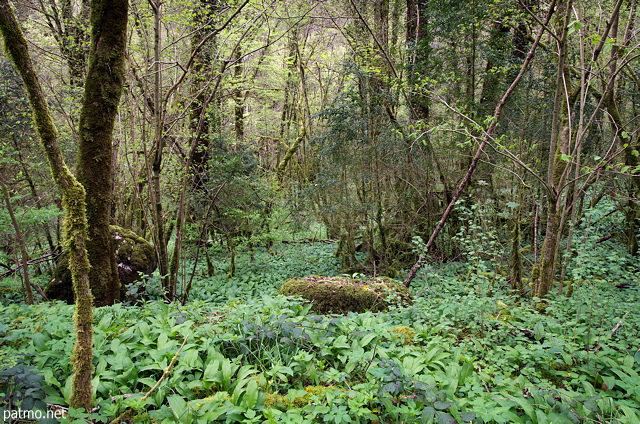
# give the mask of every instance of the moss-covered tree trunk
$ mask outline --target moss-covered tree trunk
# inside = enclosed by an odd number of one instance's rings
[[[7,55],[14,63],[23,81],[33,113],[36,129],[46,152],[55,182],[62,190],[62,204],[66,214],[64,220],[65,244],[70,253],[70,265],[76,302],[76,308],[74,316],[76,340],[71,359],[74,372],[70,405],[75,408],[83,407],[88,411],[91,407],[92,399],[91,378],[93,369],[92,360],[92,342],[93,300],[89,285],[89,265],[85,245],[87,234],[85,190],[68,169],[65,164],[58,143],[56,129],[52,121],[46,100],[29,54],[27,42],[19,26],[8,0],[0,0],[0,32],[3,36]]]
[[[409,50],[409,54],[407,60],[407,82],[411,88],[416,87],[424,77],[421,70],[428,59],[428,50],[424,44],[424,40],[428,40],[429,20],[426,2],[411,0],[406,0],[407,9],[406,16],[406,42]],[[411,89],[408,95],[408,103],[410,110],[410,116],[413,121],[423,119],[428,122],[430,104],[427,96],[420,95],[417,89]]]
[[[566,211],[564,199],[567,194],[563,192],[568,170],[566,157],[569,152],[571,141],[570,123],[565,112],[567,105],[566,101],[569,97],[570,88],[566,85],[569,80],[566,63],[568,55],[568,25],[572,15],[572,0],[558,2],[558,9],[559,13],[556,26],[559,36],[556,40],[558,60],[556,78],[556,88],[551,128],[551,136],[549,147],[547,178],[547,220],[545,236],[539,260],[533,270],[532,280],[534,285],[532,294],[537,297],[543,297],[547,295],[555,280],[556,263],[562,230],[560,224]]]
[[[77,178],[86,189],[87,197],[87,213],[89,238],[87,242],[87,249],[91,266],[89,278],[96,306],[109,305],[120,299],[120,288],[112,238],[109,230],[113,189],[113,130],[124,79],[124,56],[126,45],[126,37],[128,0],[93,0],[91,4],[91,43],[89,55],[89,62],[85,84],[79,128],[79,152],[77,170]]]

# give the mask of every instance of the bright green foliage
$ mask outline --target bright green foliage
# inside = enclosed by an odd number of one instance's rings
[[[235,279],[236,291],[225,293],[232,301],[205,295],[206,280],[196,283],[194,294],[201,299],[184,306],[153,301],[134,308],[118,305],[96,309],[94,328],[96,368],[93,383],[98,411],[91,414],[72,411],[73,417],[107,421],[130,409],[138,423],[390,423],[394,422],[553,423],[604,422],[637,423],[640,416],[640,314],[637,307],[640,295],[636,287],[621,291],[605,280],[576,284],[573,297],[547,298],[544,312],[502,290],[498,279],[492,291],[477,291],[477,281],[465,279],[469,268],[464,264],[452,264],[425,274],[422,289],[415,291],[413,305],[376,313],[369,312],[340,315],[315,315],[309,306],[275,294],[280,273],[297,272],[315,262],[319,270],[330,263],[308,256],[314,252],[336,266],[330,244],[276,246],[275,257],[265,252],[257,255],[246,280]],[[0,368],[11,369],[26,352],[25,362],[40,376],[46,403],[65,405],[70,394],[71,366],[58,352],[71,350],[72,307],[59,303],[30,306],[10,304],[1,307],[0,342],[3,346]],[[147,400],[141,398],[159,379],[188,336],[171,372]],[[259,282],[264,280],[264,291],[275,296],[260,296]],[[212,291],[225,287],[208,280]]]

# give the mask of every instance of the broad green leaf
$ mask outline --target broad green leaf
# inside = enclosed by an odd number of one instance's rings
[[[185,415],[187,411],[187,403],[184,398],[178,395],[170,395],[167,400],[172,412],[176,419],[182,420]]]
[[[259,394],[258,386],[256,380],[250,379],[247,385],[245,394],[243,399],[242,406],[248,409],[252,409],[256,406]]]

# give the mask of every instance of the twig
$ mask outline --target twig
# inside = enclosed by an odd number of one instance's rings
[[[190,335],[187,335],[184,340],[181,346],[172,359],[169,365],[165,369],[161,377],[153,387],[143,396],[142,400],[146,400],[159,386],[164,379],[168,376],[176,361],[178,357],[185,345]]]
[[[628,314],[629,313],[628,311],[612,330],[611,333],[612,336],[621,326],[624,320]]]
[[[61,252],[57,251],[53,251],[48,253],[44,254],[37,258],[31,259],[27,261],[27,265],[32,265],[37,264],[51,260],[56,260],[60,256]],[[17,262],[17,266],[10,268],[6,271],[0,272],[0,278],[3,278],[13,274],[19,271],[23,266],[22,262]]]
[[[162,375],[156,383],[142,398],[143,401],[148,399],[151,394],[158,388],[163,381],[170,373],[186,343],[190,335],[187,335],[179,349],[174,356],[169,364],[164,370]],[[112,421],[111,420],[110,424],[120,424],[130,417],[132,410],[128,409]]]

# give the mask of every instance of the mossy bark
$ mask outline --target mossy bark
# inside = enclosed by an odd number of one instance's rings
[[[89,238],[87,242],[87,249],[91,265],[90,278],[91,288],[96,306],[109,305],[120,299],[120,288],[112,239],[109,229],[113,191],[113,129],[124,80],[124,56],[126,45],[126,37],[128,0],[93,0],[91,6],[91,43],[89,55],[89,63],[85,85],[79,127],[79,150],[77,176],[87,193],[87,213]]]
[[[89,285],[89,264],[85,244],[87,233],[85,190],[65,165],[58,143],[57,132],[52,120],[40,82],[34,68],[28,49],[28,44],[19,26],[8,0],[0,0],[0,32],[3,36],[6,54],[13,62],[24,83],[33,115],[37,132],[45,150],[51,169],[53,178],[62,191],[62,205],[66,213],[63,224],[65,245],[70,252],[70,265],[75,295],[77,300],[74,317],[76,340],[71,360],[74,371],[70,407],[91,409],[92,398],[91,377],[93,369],[92,360],[92,342],[93,300]]]
[[[555,280],[556,261],[562,232],[561,223],[563,216],[567,211],[563,204],[567,194],[563,192],[569,168],[567,158],[571,141],[570,121],[565,112],[570,90],[566,85],[566,81],[570,81],[567,69],[566,62],[568,55],[568,25],[571,18],[572,0],[558,2],[559,15],[555,25],[560,36],[557,41],[557,50],[558,60],[556,78],[556,90],[554,98],[554,107],[551,126],[551,138],[549,146],[547,177],[547,220],[545,236],[541,251],[539,262],[536,266],[537,272],[536,278],[532,278],[533,284],[533,296],[542,298],[548,294]]]

